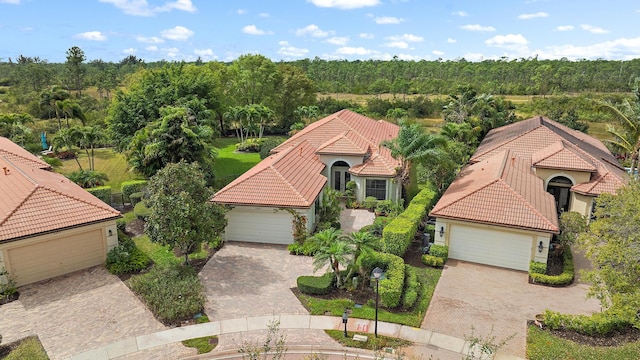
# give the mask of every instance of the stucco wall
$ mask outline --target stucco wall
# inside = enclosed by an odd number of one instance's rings
[[[584,183],[590,181],[591,173],[587,172],[569,171],[553,169],[547,169],[535,168],[534,173],[540,178],[544,181],[545,190],[551,179],[557,176],[563,176],[568,178],[574,182],[573,185]]]
[[[592,203],[595,198],[575,193],[572,193],[571,204],[570,211],[574,211],[579,213],[589,218],[591,214]]]

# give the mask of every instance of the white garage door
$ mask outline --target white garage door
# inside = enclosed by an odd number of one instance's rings
[[[260,209],[249,209],[237,207],[228,212],[228,222],[226,230],[226,239],[233,241],[241,241],[262,243],[289,244],[293,243],[292,226],[292,217],[287,211],[280,211],[274,212],[272,208]]]
[[[532,237],[527,235],[473,227],[461,225],[452,225],[450,236],[449,257],[455,259],[513,269],[528,271],[531,253]]]
[[[7,253],[12,273],[18,285],[23,285],[65,274],[104,263],[106,256],[106,248],[101,235],[101,229],[88,232],[61,237],[46,241],[8,249]]]

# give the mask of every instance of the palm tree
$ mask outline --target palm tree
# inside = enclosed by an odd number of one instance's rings
[[[95,126],[87,126],[82,128],[78,129],[78,136],[80,145],[85,151],[89,160],[89,170],[95,170],[95,157],[94,150],[97,145],[104,143],[106,140],[106,136],[103,131],[99,127]]]
[[[355,266],[350,267],[349,275],[348,273],[347,278],[348,279],[351,277],[356,269],[360,272],[362,269],[359,263],[361,255],[365,255],[370,253],[376,250],[376,246],[378,239],[374,235],[367,231],[357,231],[343,237],[345,241],[353,246],[353,263]]]
[[[74,101],[70,99],[65,99],[60,101],[56,101],[56,108],[60,109],[60,113],[64,116],[67,124],[67,128],[70,128],[69,122],[69,118],[75,118],[80,120],[84,127],[86,120],[84,113],[79,105]]]
[[[231,106],[223,115],[224,119],[231,122],[231,124],[235,129],[238,139],[242,144],[244,141],[243,130],[241,121],[243,116],[242,111],[242,107],[238,106]]]
[[[336,278],[336,286],[341,288],[342,284],[340,273],[340,265],[347,267],[353,260],[353,246],[347,242],[342,237],[342,231],[334,228],[329,228],[314,235],[311,240],[317,243],[318,249],[314,255],[313,263],[315,272],[329,264]]]
[[[54,150],[58,152],[58,149],[65,148],[70,151],[73,151],[73,146],[78,143],[80,135],[76,128],[60,129],[55,135],[52,140],[52,145]],[[80,170],[82,171],[83,169],[79,161],[77,156],[74,156],[75,159]]]
[[[59,128],[61,130],[60,109],[57,105],[58,102],[69,98],[70,94],[65,90],[58,86],[54,86],[44,91],[40,94],[40,106],[44,106],[49,114],[49,118],[51,118],[51,113],[53,112],[58,122]]]

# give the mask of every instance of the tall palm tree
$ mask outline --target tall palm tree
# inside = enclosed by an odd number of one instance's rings
[[[242,143],[244,142],[244,138],[242,126],[241,122],[243,114],[242,113],[242,107],[238,106],[231,106],[223,115],[224,119],[231,122],[231,124],[235,129],[238,140]]]
[[[347,242],[342,237],[342,231],[334,228],[330,228],[319,232],[311,238],[318,245],[318,249],[314,256],[313,262],[314,272],[328,265],[332,270],[336,278],[336,286],[341,288],[342,284],[340,273],[340,266],[347,267],[353,260],[353,246]]]
[[[55,135],[52,140],[52,145],[54,150],[57,151],[58,149],[65,148],[70,151],[73,151],[73,146],[79,142],[80,134],[76,128],[60,129]],[[79,161],[77,156],[74,156],[75,159],[80,170],[82,171],[83,169]]]
[[[80,146],[84,149],[86,153],[89,160],[89,170],[95,170],[95,157],[94,150],[96,146],[105,142],[106,140],[106,136],[102,129],[96,126],[87,126],[82,128],[78,129],[78,138]]]

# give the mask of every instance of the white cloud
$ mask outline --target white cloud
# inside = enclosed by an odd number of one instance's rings
[[[433,52],[432,50],[432,54],[433,54],[440,57],[444,55],[446,53],[438,50],[434,50]]]
[[[358,8],[375,6],[381,4],[380,0],[306,0],[309,2],[319,7],[329,8],[348,9],[353,9]]]
[[[528,41],[520,34],[515,35],[513,34],[509,34],[507,35],[499,35],[489,39],[485,41],[485,45],[486,44],[490,46],[502,47],[506,47],[515,45],[520,46],[528,44]]]
[[[145,47],[145,50],[154,52],[157,51],[158,51],[158,47],[154,45],[150,45],[150,46]]]
[[[133,54],[137,52],[137,49],[133,48],[127,48],[129,49],[124,49],[122,52],[122,53],[127,54]]]
[[[462,17],[466,17],[470,15],[464,11],[457,11],[451,14]]]
[[[215,54],[212,49],[206,48],[208,49],[194,49],[194,54],[204,59],[205,60],[216,59],[218,58]]]
[[[558,26],[554,29],[557,31],[570,31],[574,29],[574,26],[568,25],[561,25],[563,26]]]
[[[197,10],[190,0],[179,0],[166,2],[164,5],[156,7],[151,7],[146,0],[99,0],[100,2],[113,4],[117,8],[121,10],[127,15],[140,16],[153,16],[161,12],[168,12],[173,10],[177,10],[190,12],[194,12]]]
[[[538,13],[522,14],[517,17],[519,19],[526,20],[536,18],[542,18],[547,17],[550,15],[548,13],[544,12],[536,12]]]
[[[331,33],[327,31],[324,31],[314,24],[310,24],[303,28],[296,29],[295,33],[297,37],[298,36],[304,36],[309,35],[313,37],[326,37]]]
[[[177,48],[173,47],[171,48],[162,48],[161,51],[164,52],[165,56],[169,57],[170,58],[175,58],[179,56],[180,54],[179,50]]]
[[[281,41],[278,43],[281,47],[277,52],[278,54],[283,56],[288,57],[298,58],[306,56],[309,52],[309,50],[304,48],[299,48],[292,46],[286,41]]]
[[[461,25],[461,29],[469,31],[484,32],[492,32],[497,30],[494,27],[490,26],[482,26],[478,24],[471,24],[462,26]]]
[[[170,29],[168,29],[161,31],[161,36],[166,39],[180,41],[184,41],[194,35],[193,31],[185,27],[181,26],[177,26]]]
[[[395,17],[385,16],[381,16],[383,17],[377,17],[373,20],[378,24],[399,24],[405,21],[404,19]]]
[[[248,25],[244,27],[243,26],[242,31],[243,33],[251,35],[271,35],[274,33],[273,32],[260,29],[259,29],[254,25]]]
[[[270,14],[266,13],[262,12],[264,13],[261,13],[257,16],[264,18],[269,18],[270,16]]]
[[[374,34],[370,33],[360,33],[359,36],[360,38],[367,39],[372,39],[374,38]]]
[[[411,61],[417,61],[425,59],[425,57],[410,55],[412,54],[393,54],[386,53],[382,54],[375,54],[371,56],[372,59],[376,59],[386,61],[394,60],[394,57],[398,57],[396,58],[400,60]]]
[[[484,60],[484,55],[480,53],[468,53],[464,54],[463,57],[461,57],[468,61],[480,61]]]
[[[403,41],[391,41],[393,42],[386,43],[382,46],[388,47],[404,49],[408,49],[409,47],[408,43]]]
[[[333,38],[328,38],[325,42],[330,44],[342,46],[347,44],[349,41],[349,37],[331,37]]]
[[[452,38],[448,38],[447,41],[447,43],[457,43],[457,40]]]
[[[242,15],[246,13],[246,10],[244,9],[239,9],[235,12],[237,12],[237,14]]]
[[[425,39],[423,37],[411,34],[402,34],[404,35],[390,36],[384,38],[393,41],[417,42],[421,42]]]
[[[19,5],[21,1],[22,0],[0,0],[0,3],[11,4],[15,5]]]
[[[372,53],[372,51],[368,49],[361,47],[341,47],[336,50],[336,53],[342,55],[368,55]]]
[[[155,36],[148,37],[144,36],[137,36],[136,39],[139,42],[151,44],[157,44],[162,43],[165,41],[163,39]]]
[[[74,35],[74,38],[92,41],[103,41],[107,40],[107,37],[99,31],[91,31],[87,32],[81,33]]]
[[[559,59],[564,57],[572,60],[583,59],[596,59],[600,58],[609,59],[634,59],[640,57],[640,37],[634,38],[620,38],[615,40],[584,46],[565,45],[559,46],[552,46],[542,50],[536,50],[536,52],[541,58],[550,59]]]
[[[609,33],[609,31],[601,28],[586,24],[582,24],[581,27],[584,30],[590,32],[594,34],[604,34]]]

